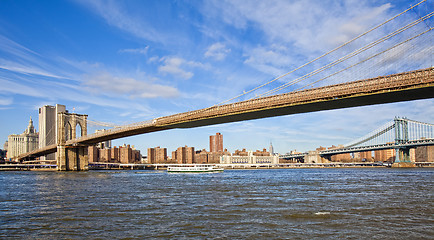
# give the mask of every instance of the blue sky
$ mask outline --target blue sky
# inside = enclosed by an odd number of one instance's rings
[[[2,0],[0,6],[0,141],[4,143],[8,135],[23,133],[31,116],[37,126],[38,108],[44,105],[65,104],[70,111],[89,115],[90,120],[113,123],[120,125],[148,120],[157,117],[212,106],[269,81],[327,52],[419,2],[410,0],[398,1],[367,0],[327,1],[304,0],[288,1],[227,0],[191,1],[99,1],[88,0],[52,1],[22,1]],[[244,148],[251,150],[267,148],[272,141],[276,151],[282,153],[296,149],[300,151],[312,150],[320,146],[343,144],[366,134],[397,116],[405,116],[411,119],[432,123],[434,115],[434,99],[294,115],[197,128],[165,131],[115,140],[113,145],[130,144],[146,153],[148,147],[167,147],[170,152],[183,145],[209,149],[209,136],[221,131],[224,137],[224,147],[231,151]],[[375,70],[367,64],[341,78],[331,79],[327,84],[432,66],[432,31],[418,42],[402,45],[392,54],[386,56]],[[313,64],[311,70],[379,36],[389,28],[400,26],[433,11],[433,0],[428,0],[393,23],[362,40]],[[259,94],[302,75],[296,75],[277,80],[255,94]],[[432,25],[432,19],[427,19],[425,25]],[[424,29],[423,23],[418,26],[418,32]],[[417,60],[398,61],[410,57]]]

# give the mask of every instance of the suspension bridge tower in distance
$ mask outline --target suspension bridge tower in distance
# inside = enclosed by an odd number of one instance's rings
[[[393,162],[392,167],[415,167],[415,163],[410,160],[410,147],[406,146],[405,146],[409,141],[409,128],[408,119],[404,118],[395,118],[394,120],[395,132],[395,143],[396,147],[395,149],[396,155],[394,163]]]

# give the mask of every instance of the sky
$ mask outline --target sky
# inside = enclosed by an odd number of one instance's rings
[[[9,134],[21,134],[26,128],[31,117],[38,129],[38,108],[47,105],[64,104],[69,111],[87,115],[90,120],[121,125],[150,120],[154,118],[213,106],[285,74],[341,45],[419,2],[411,0],[365,0],[291,0],[206,0],[153,1],[127,0],[123,1],[79,0],[52,1],[2,0],[0,4],[0,141],[2,146]],[[219,132],[223,134],[224,147],[233,152],[237,149],[253,150],[267,148],[272,143],[276,152],[283,153],[293,150],[304,152],[318,147],[345,144],[370,132],[397,116],[434,124],[434,99],[414,101],[299,114],[188,129],[177,129],[114,140],[113,145],[131,144],[145,155],[148,147],[167,147],[169,153],[178,147],[186,145],[209,150],[209,136]],[[400,72],[433,66],[433,31],[384,53],[380,61],[361,63],[357,69],[345,72],[313,86],[318,86]],[[256,96],[299,77],[377,39],[391,29],[402,26],[433,11],[433,0],[428,0],[388,25],[292,74],[272,82],[250,96],[244,95],[237,101]],[[398,42],[414,33],[433,26],[433,19],[427,19],[415,28],[388,42]],[[295,90],[305,85],[298,83],[278,93]],[[362,54],[339,67],[346,67],[361,59]],[[366,56],[382,49],[376,46],[366,52]],[[321,79],[324,73],[308,80],[308,84]],[[89,127],[89,134],[101,127],[93,125]]]

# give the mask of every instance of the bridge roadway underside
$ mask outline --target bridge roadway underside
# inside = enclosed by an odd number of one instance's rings
[[[185,122],[172,125],[165,126],[165,128],[190,128],[210,125],[256,119],[270,117],[295,114],[337,109],[354,107],[390,103],[415,100],[434,98],[434,86],[427,87],[417,88],[402,90],[353,96],[330,100],[319,101],[294,105],[282,106],[275,107],[230,115],[226,115],[217,117],[189,122]]]
[[[156,126],[149,126],[139,127],[131,130],[125,131],[114,132],[89,139],[77,140],[69,140],[65,145],[91,145],[108,140],[126,137],[165,130],[180,128],[191,128],[226,123],[270,117],[328,110],[362,106],[389,103],[416,100],[423,99],[434,98],[434,85],[402,90],[387,91],[346,97],[330,100],[325,100],[305,103],[290,105],[284,105],[260,109],[256,109],[251,111],[213,117],[192,121],[164,125]],[[56,144],[45,147],[42,152],[37,150],[37,153],[31,153],[24,158],[29,158],[55,152],[58,150]]]

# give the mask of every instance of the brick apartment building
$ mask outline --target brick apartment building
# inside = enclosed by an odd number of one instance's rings
[[[422,146],[415,149],[415,161],[418,162],[434,162],[434,146]]]
[[[101,149],[96,146],[90,146],[88,150],[89,162],[101,162],[122,163],[141,163],[141,157],[140,151],[135,149],[134,147],[130,147],[130,145],[124,145],[119,147],[107,148]]]
[[[148,159],[148,163],[153,164],[169,163],[168,162],[167,151],[167,148],[160,148],[159,146],[155,148],[148,148],[148,156],[147,154]]]
[[[223,152],[223,135],[220,133],[216,133],[216,135],[213,135],[209,137],[210,139],[210,152]]]
[[[191,164],[196,163],[195,158],[195,152],[194,147],[191,147],[186,146],[182,147],[179,147],[176,151],[172,152],[172,159],[175,160],[176,163],[181,164]]]

